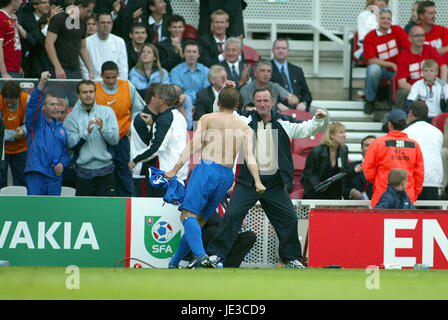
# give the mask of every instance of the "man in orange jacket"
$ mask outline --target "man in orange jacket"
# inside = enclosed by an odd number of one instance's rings
[[[422,153],[419,145],[415,140],[408,138],[407,134],[401,131],[405,128],[407,116],[403,110],[399,109],[393,109],[388,116],[388,127],[389,131],[387,135],[377,138],[370,144],[363,162],[363,171],[367,180],[374,183],[373,195],[371,201],[371,207],[374,208],[381,196],[386,191],[388,184],[388,175],[391,170],[397,168],[403,169],[409,172],[406,191],[412,203],[415,202],[423,187],[424,175],[424,165]]]

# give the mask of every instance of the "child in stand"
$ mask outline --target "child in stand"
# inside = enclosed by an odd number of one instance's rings
[[[406,113],[409,105],[411,103],[418,100],[423,101],[428,105],[428,118],[430,120],[439,114],[446,111],[446,102],[448,98],[448,87],[444,81],[437,77],[439,73],[439,67],[436,61],[432,59],[428,59],[424,61],[422,66],[423,78],[412,85],[411,89],[406,102]]]
[[[398,169],[393,169],[389,172],[388,179],[389,184],[387,189],[382,195],[379,201],[375,206],[374,209],[415,209],[408,196],[405,190],[407,185],[407,180],[408,172],[405,170],[396,168]]]

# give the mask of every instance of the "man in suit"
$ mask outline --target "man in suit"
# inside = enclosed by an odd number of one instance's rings
[[[144,24],[140,23],[135,23],[131,25],[129,34],[130,40],[126,44],[128,60],[128,65],[129,71],[136,65],[140,51],[143,45],[146,41],[148,37],[147,30]]]
[[[224,56],[225,42],[227,38],[227,32],[229,25],[229,16],[224,10],[218,9],[211,14],[210,33],[204,34],[199,38],[199,42],[201,46],[201,57],[200,62],[208,67],[221,62],[225,60]]]
[[[202,115],[213,112],[219,110],[213,110],[215,100],[218,96],[220,90],[223,86],[224,82],[228,80],[226,71],[224,67],[220,65],[213,65],[210,69],[208,76],[209,81],[211,85],[199,91],[196,96],[196,102],[194,116],[194,121],[198,121]],[[238,110],[243,107],[243,100],[240,94]]]
[[[242,56],[242,41],[238,38],[234,37],[230,37],[226,40],[225,45],[224,56],[225,60],[220,63],[226,70],[228,79],[234,81],[238,90],[243,86],[251,81],[251,66],[247,64],[245,60]]]
[[[160,42],[170,37],[168,29],[167,19],[171,16],[172,12],[170,4],[168,0],[148,0],[148,11],[149,15],[146,19],[146,16],[143,22],[147,25],[148,33],[148,41],[152,42],[155,45]]]
[[[299,104],[297,108],[303,110],[310,111],[312,99],[311,93],[306,82],[302,68],[292,64],[287,61],[289,53],[289,42],[285,39],[278,39],[274,42],[272,50],[274,57],[271,62],[272,64],[272,74],[271,81],[278,83],[292,94],[293,94],[299,98]]]
[[[248,4],[243,0],[200,0],[199,15],[199,21],[198,32],[199,36],[209,33],[210,29],[210,25],[211,13],[219,9],[223,10],[228,13],[229,17],[229,36],[233,36],[242,38],[244,34],[243,11]]]
[[[364,195],[369,199],[371,199],[373,192],[373,184],[367,181],[362,170],[362,160],[350,162],[347,167],[347,171],[348,175],[344,179],[343,184],[344,182],[344,199],[367,200]],[[362,151],[362,156],[364,157],[370,144],[376,137],[372,135],[368,135],[362,139],[361,143]]]

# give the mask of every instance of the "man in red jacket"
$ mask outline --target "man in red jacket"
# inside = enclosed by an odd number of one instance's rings
[[[405,128],[407,116],[403,110],[399,109],[393,109],[388,116],[388,125],[389,131],[387,135],[377,138],[370,144],[363,162],[363,171],[367,180],[374,183],[373,195],[371,201],[371,207],[374,208],[381,196],[387,189],[389,172],[393,169],[398,168],[408,171],[408,181],[406,191],[412,203],[415,202],[423,187],[424,175],[424,165],[422,153],[419,145],[415,140],[408,138],[407,134],[401,131]]]

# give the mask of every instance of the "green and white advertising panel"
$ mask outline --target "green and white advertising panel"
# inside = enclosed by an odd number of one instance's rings
[[[163,199],[144,198],[35,197],[0,197],[0,260],[8,260],[12,266],[62,266],[73,265],[89,267],[115,267],[124,257],[139,259],[154,267],[163,268],[168,266],[169,258],[176,252],[183,230],[179,218],[179,212],[175,206],[163,203]],[[125,267],[133,266],[133,260],[125,260]]]

